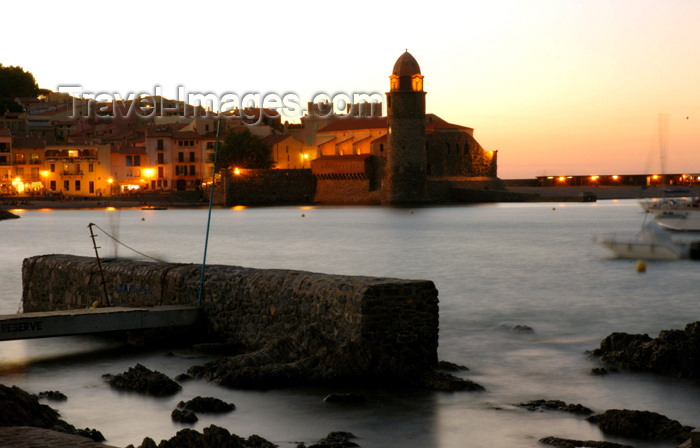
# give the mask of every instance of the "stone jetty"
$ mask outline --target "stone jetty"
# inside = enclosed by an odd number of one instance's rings
[[[104,299],[103,273],[110,305],[115,306],[199,305],[205,317],[206,329],[214,336],[239,348],[237,356],[221,361],[237,367],[235,375],[218,376],[205,366],[190,373],[233,387],[273,388],[302,383],[311,384],[342,382],[387,382],[413,385],[430,384],[449,390],[479,390],[463,380],[440,373],[436,378],[438,335],[438,293],[432,281],[335,275],[290,270],[258,269],[221,265],[206,266],[202,303],[198,303],[201,265],[119,260],[103,261],[101,274],[96,259],[71,255],[41,255],[23,261],[23,304],[25,312],[82,308]]]

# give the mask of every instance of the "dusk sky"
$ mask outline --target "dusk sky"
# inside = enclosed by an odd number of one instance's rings
[[[17,65],[34,74],[40,87],[57,90],[59,86],[80,85],[85,92],[152,93],[157,84],[165,97],[176,98],[178,85],[190,92],[296,94],[303,106],[317,93],[386,93],[394,61],[407,49],[418,61],[425,79],[428,111],[454,123],[475,128],[475,137],[485,149],[499,151],[499,176],[504,179],[567,174],[700,173],[700,3],[695,0],[577,0],[381,2],[373,1],[337,2],[238,2],[186,1],[153,2],[128,0],[119,2],[19,2],[12,5],[4,23],[0,62],[4,65]]]

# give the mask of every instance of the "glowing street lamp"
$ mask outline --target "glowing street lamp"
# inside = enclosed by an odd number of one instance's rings
[[[20,177],[17,177],[12,180],[12,184],[18,193],[18,194],[22,194],[24,191],[24,184],[21,179]]]

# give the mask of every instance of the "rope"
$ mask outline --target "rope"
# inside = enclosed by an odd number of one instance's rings
[[[166,261],[155,258],[145,254],[127,245],[110,234],[96,224],[90,223],[95,227],[101,231],[107,236],[117,243],[134,252],[146,258],[150,259],[154,261],[163,263],[167,263]]]

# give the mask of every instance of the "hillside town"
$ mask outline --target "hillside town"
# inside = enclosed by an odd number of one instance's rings
[[[145,96],[101,102],[63,92],[46,92],[35,98],[14,98],[22,111],[5,110],[0,119],[0,195],[78,197],[113,197],[151,192],[201,191],[217,179],[214,175],[214,155],[219,141],[229,133],[245,130],[262,139],[269,148],[272,168],[264,177],[274,181],[260,184],[258,190],[269,194],[262,202],[274,202],[285,194],[289,201],[368,203],[434,202],[448,199],[455,188],[497,189],[503,185],[497,177],[497,152],[484,150],[473,137],[473,128],[449,123],[435,114],[426,113],[423,79],[418,62],[407,51],[398,58],[389,77],[390,91],[386,93],[387,115],[382,115],[383,104],[379,101],[351,103],[346,101],[340,111],[334,102],[309,103],[298,123],[283,122],[278,109],[260,107],[240,108],[214,113],[210,108],[157,96]],[[226,166],[226,172],[237,175],[246,167]],[[297,189],[297,196],[289,196],[289,191]]]

